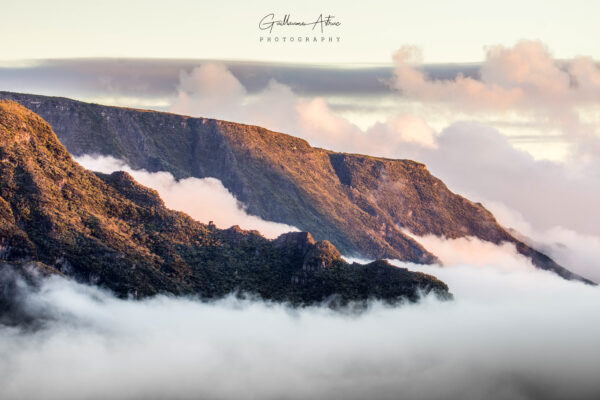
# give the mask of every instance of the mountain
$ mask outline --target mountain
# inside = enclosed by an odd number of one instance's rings
[[[334,295],[342,301],[376,298],[392,302],[404,298],[416,301],[420,291],[433,292],[446,299],[450,296],[446,285],[434,277],[391,266],[385,261],[378,261],[365,265],[346,263],[333,245],[326,241],[316,242],[308,232],[287,233],[272,242],[256,232],[245,231],[236,226],[223,230],[193,220],[185,214],[167,209],[156,192],[137,183],[126,172],[116,172],[109,175],[91,172],[76,164],[47,123],[36,114],[14,102],[0,100],[0,263],[25,268],[32,265],[43,271],[60,273],[76,279],[109,288],[120,295],[141,297],[159,293],[192,294],[207,298],[221,297],[234,291],[249,292],[267,299],[301,305],[321,302]]]
[[[518,251],[530,258],[537,267],[552,271],[567,279],[584,279],[560,266],[551,259],[516,238],[498,224],[493,215],[480,204],[472,202],[450,191],[442,181],[431,175],[424,164],[408,160],[397,160],[336,152],[312,147],[304,140],[260,127],[204,118],[195,118],[167,113],[96,105],[63,98],[0,92],[0,97],[18,102],[38,113],[52,125],[60,140],[73,155],[94,154],[108,155],[124,160],[132,167],[152,171],[170,171],[176,178],[197,177],[216,177],[241,201],[247,205],[248,212],[269,220],[289,224],[310,232],[319,240],[327,239],[346,255],[373,258],[390,258],[419,263],[433,263],[437,258],[405,232],[420,235],[432,234],[449,238],[472,236],[495,243],[508,242],[515,244]]]

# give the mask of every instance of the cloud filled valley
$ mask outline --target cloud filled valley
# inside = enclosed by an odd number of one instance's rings
[[[407,265],[438,276],[450,285],[456,299],[444,302],[428,296],[417,303],[391,307],[373,301],[363,313],[333,311],[325,307],[295,308],[254,300],[230,298],[208,303],[190,298],[160,296],[141,301],[117,299],[107,292],[57,277],[43,280],[38,288],[19,283],[21,309],[45,322],[32,331],[6,326],[0,328],[0,352],[2,356],[0,397],[13,399],[42,398],[52,399],[101,398],[129,399],[190,398],[310,398],[382,398],[462,399],[466,398],[533,399],[594,398],[600,390],[596,374],[600,365],[600,324],[597,318],[600,296],[599,288],[566,280],[533,268],[512,249],[476,242],[466,244],[439,241],[433,246],[442,251],[445,267]],[[5,269],[1,283],[14,282],[14,277]]]
[[[211,221],[218,227],[222,229],[237,225],[246,230],[259,230],[263,236],[273,239],[283,233],[298,230],[297,228],[287,225],[263,220],[259,217],[247,214],[243,206],[222,184],[217,178],[188,178],[177,181],[170,173],[165,171],[152,173],[144,170],[134,170],[122,161],[112,157],[84,155],[74,159],[80,164],[89,170],[105,173],[111,173],[117,171],[126,171],[138,182],[157,191],[167,207],[175,210],[184,212],[193,218],[206,224]]]

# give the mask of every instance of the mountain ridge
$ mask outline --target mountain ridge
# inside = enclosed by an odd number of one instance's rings
[[[418,236],[430,234],[452,238],[471,236],[495,243],[512,242],[519,252],[530,258],[537,267],[553,271],[567,279],[584,279],[560,266],[547,256],[528,246],[499,225],[491,213],[482,206],[450,191],[443,182],[429,173],[425,165],[411,160],[399,160],[355,154],[341,153],[313,147],[305,140],[256,126],[204,118],[197,118],[169,113],[96,105],[63,98],[0,92],[0,97],[17,101],[37,112],[50,122],[63,144],[74,155],[93,154],[108,155],[121,159],[133,168],[169,172],[177,178],[198,177],[215,177],[242,202],[247,206],[248,212],[268,220],[288,224],[310,232],[318,239],[328,239],[346,255],[373,258],[390,258],[419,263],[433,263],[437,258],[402,230],[408,230]]]
[[[140,185],[126,172],[105,174],[88,171],[75,162],[46,122],[33,112],[14,102],[0,100],[0,262],[4,267],[34,265],[38,270],[59,272],[76,280],[108,288],[120,296],[144,297],[162,293],[197,296],[208,299],[222,297],[232,292],[251,293],[264,299],[300,305],[316,304],[334,296],[342,302],[365,301],[372,298],[392,302],[419,299],[420,291],[434,293],[443,298],[450,298],[447,286],[433,276],[394,267],[383,260],[364,265],[346,263],[332,244],[325,241],[313,241],[310,234],[292,233],[282,235],[277,241],[271,241],[254,232],[243,230],[236,226],[223,230],[195,221],[184,213],[167,209],[156,191]],[[8,299],[0,299],[1,307]]]

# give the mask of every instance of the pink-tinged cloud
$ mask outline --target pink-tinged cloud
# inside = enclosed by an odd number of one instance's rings
[[[468,107],[476,108],[483,105],[497,109],[505,109],[516,103],[523,94],[518,88],[506,88],[493,83],[489,84],[478,80],[460,75],[453,80],[448,81],[442,80],[435,81],[428,79],[426,75],[415,67],[415,62],[421,58],[419,49],[411,46],[400,48],[394,55],[395,68],[394,75],[394,87],[400,91],[404,96],[422,101],[456,102]]]
[[[488,48],[480,73],[480,79],[461,76],[451,80],[431,80],[417,68],[420,57],[419,49],[408,46],[400,48],[394,55],[395,69],[393,84],[404,96],[418,100],[444,102],[472,110],[483,110],[502,111],[514,108],[541,109],[559,106],[566,106],[570,107],[600,100],[600,69],[591,59],[582,57],[565,62],[560,62],[554,59],[550,51],[543,43],[536,41],[521,41],[512,47],[492,46]]]

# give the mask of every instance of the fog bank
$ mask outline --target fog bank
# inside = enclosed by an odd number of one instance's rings
[[[265,302],[230,298],[206,304],[192,298],[157,297],[141,301],[117,299],[107,292],[56,277],[46,280],[37,291],[22,285],[22,308],[47,320],[43,329],[27,333],[13,327],[0,326],[0,397],[8,399],[200,399],[368,399],[566,399],[599,398],[600,382],[596,377],[600,366],[600,289],[564,280],[552,274],[522,265],[499,265],[492,258],[469,265],[458,258],[445,266],[410,266],[435,275],[449,284],[456,300],[443,303],[430,296],[418,303],[389,307],[374,301],[363,314],[348,314],[317,307],[295,310]],[[503,264],[510,259],[510,250],[498,249],[498,254],[504,252]]]

